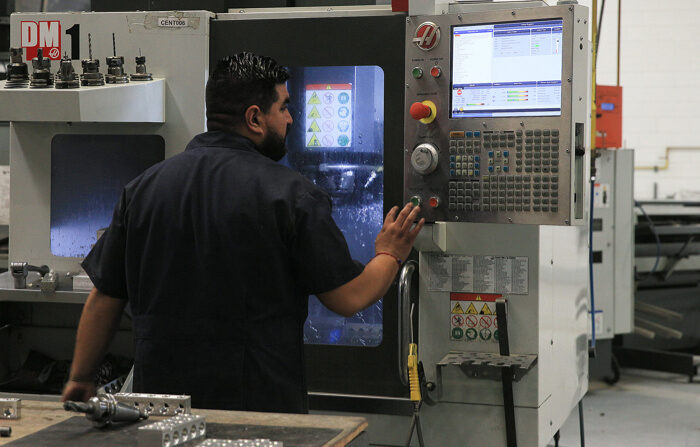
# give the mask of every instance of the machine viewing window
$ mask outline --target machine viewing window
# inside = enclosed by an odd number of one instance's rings
[[[97,240],[98,231],[109,226],[115,206],[125,185],[149,167],[164,159],[164,139],[158,135],[86,135],[64,134],[54,136],[51,145],[51,218],[50,229],[51,251],[53,255],[64,257],[85,257]]]
[[[326,67],[288,67],[291,76],[288,85],[291,99],[290,108],[294,121],[287,139],[288,153],[284,163],[301,173],[329,194],[333,203],[333,217],[347,241],[353,259],[366,264],[374,255],[374,240],[383,223],[384,165],[384,74],[379,66],[330,66]],[[383,327],[383,305],[381,301],[349,318],[342,317],[325,308],[316,297],[312,296],[309,301],[309,313],[304,329],[304,341],[309,344],[360,346],[376,346],[381,343]]]
[[[456,26],[452,28],[451,118],[482,117],[550,116],[561,116],[562,47],[563,19],[551,19],[547,20]]]

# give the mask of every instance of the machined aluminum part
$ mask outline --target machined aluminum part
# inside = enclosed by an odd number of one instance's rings
[[[206,435],[206,424],[204,416],[188,414],[177,416],[143,426],[139,427],[138,436],[138,447],[172,447],[186,443],[198,439],[203,439]]]
[[[240,439],[236,440],[222,439],[208,439],[196,446],[198,447],[283,447],[283,443],[279,441],[272,441],[268,439]]]
[[[0,419],[19,419],[21,416],[21,400],[17,398],[0,398]]]
[[[191,414],[191,396],[185,395],[148,394],[142,393],[116,393],[115,397],[118,402],[134,406],[139,409],[143,409],[148,415],[161,416],[173,416]]]

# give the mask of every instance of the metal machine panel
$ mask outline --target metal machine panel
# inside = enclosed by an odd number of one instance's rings
[[[385,8],[370,8],[369,12],[356,9],[327,12],[323,18],[318,10],[290,8],[286,13],[279,10],[221,14],[212,23],[211,63],[222,57],[241,51],[250,51],[272,57],[291,71],[292,77],[288,84],[291,97],[290,110],[295,121],[288,138],[289,152],[286,162],[328,191],[333,200],[334,216],[349,243],[352,252],[355,244],[358,259],[371,248],[378,229],[370,226],[344,226],[345,213],[355,207],[358,217],[369,210],[368,218],[381,220],[391,207],[401,202],[402,164],[403,154],[401,150],[403,101],[403,55],[405,16],[391,13]],[[339,407],[340,393],[354,397],[360,394],[400,398],[407,394],[407,388],[402,384],[398,359],[398,312],[396,300],[397,289],[392,286],[381,306],[379,338],[358,337],[369,342],[365,345],[347,346],[345,336],[327,338],[321,333],[320,344],[307,344],[306,355],[311,408]],[[310,114],[323,114],[325,96],[322,91],[328,87],[328,93],[344,92],[351,101],[360,100],[349,110],[353,115],[353,133],[346,132],[347,140],[324,143],[324,117],[309,119]],[[383,95],[368,96],[361,87],[369,75],[374,78],[374,85],[383,87]],[[319,309],[311,299],[308,318],[330,317],[324,309]],[[335,316],[341,331],[363,321]],[[379,120],[370,128],[361,123],[367,115],[382,115],[383,125]],[[383,191],[379,196],[373,192],[372,183],[383,181]],[[371,310],[362,317],[372,326],[377,313]],[[308,322],[305,334],[308,340],[323,331],[309,331]],[[315,101],[319,110],[303,108]],[[379,35],[383,45],[375,45]],[[371,106],[383,102],[382,108]],[[308,101],[299,101],[305,95]]]
[[[93,57],[103,60],[112,54],[112,31],[116,36],[117,52],[125,57],[125,70],[133,73],[134,59],[141,52],[147,59],[147,67],[157,78],[165,78],[165,123],[138,123],[42,122],[39,113],[34,118],[37,122],[12,122],[10,135],[11,185],[12,190],[10,236],[10,259],[37,265],[45,264],[57,271],[78,271],[81,257],[65,257],[52,254],[50,244],[51,200],[51,143],[54,136],[59,134],[106,135],[159,135],[165,140],[165,158],[181,152],[192,137],[205,130],[204,90],[208,74],[209,20],[214,14],[204,11],[176,13],[181,17],[187,18],[187,26],[176,28],[158,26],[158,17],[171,17],[173,12],[13,14],[11,18],[11,42],[13,47],[21,46],[20,21],[59,21],[62,35],[60,52],[72,54],[74,69],[80,73],[80,59],[88,57],[90,32]],[[111,91],[107,85],[91,91],[89,86],[70,93],[71,97],[78,95],[97,96],[100,90]],[[69,30],[78,30],[80,45],[74,45]],[[139,101],[147,98],[133,98],[132,108],[140,108]],[[103,102],[103,107],[110,107],[109,102]],[[67,91],[37,93],[69,93]],[[113,199],[113,204],[119,199],[117,194]]]
[[[406,45],[406,110],[411,105],[424,104],[434,108],[431,115],[416,121],[421,115],[405,115],[405,176],[404,197],[424,204],[427,221],[460,221],[562,225],[585,224],[584,199],[589,159],[586,126],[589,114],[587,102],[588,79],[587,8],[579,6],[566,5],[554,7],[410,17],[406,27],[407,39],[413,39],[414,45]],[[454,73],[452,33],[456,27],[486,24],[506,25],[512,22],[527,23],[548,20],[561,21],[563,32],[552,51],[561,53],[562,63],[560,96],[561,104],[560,117],[551,110],[544,112],[553,116],[540,116],[536,113],[513,113],[511,117],[485,116],[455,118],[452,113],[456,103],[451,92]],[[559,184],[554,195],[542,196],[538,179]],[[509,190],[525,192],[517,197],[507,194]],[[518,89],[519,96],[530,96],[529,90],[523,93]]]
[[[419,355],[424,365],[427,379],[443,389],[436,407],[425,407],[421,414],[426,427],[432,419],[437,428],[423,430],[437,445],[460,445],[461,440],[479,439],[483,445],[496,446],[505,445],[502,390],[500,381],[469,377],[458,368],[444,369],[440,379],[435,364],[449,351],[498,352],[498,343],[494,343],[495,327],[491,326],[491,338],[481,337],[481,308],[489,299],[477,288],[485,285],[464,286],[464,269],[452,268],[453,285],[436,291],[435,275],[445,276],[430,265],[432,256],[450,256],[454,258],[489,256],[511,259],[527,258],[527,290],[511,288],[514,293],[503,292],[509,277],[496,275],[495,286],[508,301],[509,334],[511,353],[537,355],[537,364],[514,385],[518,441],[523,445],[544,446],[588,389],[588,358],[586,330],[587,300],[587,239],[585,227],[537,226],[478,224],[437,223],[431,227],[444,227],[441,231],[428,227],[427,234],[444,234],[443,241],[434,241],[424,235],[417,245],[420,250]],[[475,317],[476,338],[454,336],[454,294],[461,291],[483,296],[472,313],[463,305],[464,317]],[[493,437],[480,437],[483,427],[490,427]],[[461,422],[452,426],[443,422],[454,416]],[[465,322],[465,335],[471,324]]]
[[[634,150],[604,150],[598,149],[600,155],[596,160],[596,171],[597,177],[594,198],[594,226],[593,230],[594,270],[596,313],[596,339],[611,339],[617,334],[630,333],[633,327],[634,277],[633,273],[634,251],[633,179],[634,175]]]

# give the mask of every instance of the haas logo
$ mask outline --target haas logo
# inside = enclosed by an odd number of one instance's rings
[[[43,48],[43,57],[57,60],[61,60],[61,26],[60,21],[21,21],[21,46],[26,49],[26,59],[29,61],[36,57],[39,48]]]
[[[431,22],[424,22],[417,28],[412,42],[421,49],[427,51],[432,49],[437,46],[440,40],[440,30],[439,26]]]

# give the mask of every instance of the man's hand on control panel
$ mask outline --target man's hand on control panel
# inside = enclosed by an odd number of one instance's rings
[[[418,206],[414,207],[411,203],[407,203],[397,216],[398,207],[393,207],[387,215],[384,224],[375,241],[375,251],[376,255],[383,254],[387,254],[396,258],[400,263],[406,260],[412,248],[418,234],[421,230],[424,224],[424,219],[420,219],[419,223],[414,224],[421,210]]]

